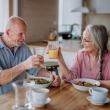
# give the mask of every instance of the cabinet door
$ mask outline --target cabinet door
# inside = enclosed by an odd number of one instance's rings
[[[81,0],[64,0],[63,3],[63,24],[70,25],[75,23],[80,24],[82,24],[82,14],[80,13],[75,12],[75,13],[70,11],[72,11],[72,10],[78,7],[81,7],[82,4],[80,3],[82,3]]]
[[[97,0],[96,5],[96,13],[110,13],[110,0]]]

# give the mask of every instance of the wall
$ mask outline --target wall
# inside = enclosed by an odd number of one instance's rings
[[[81,6],[83,4],[80,4],[82,0],[64,0],[64,4],[63,7],[64,5],[63,14],[64,14],[63,19],[63,24],[66,25],[73,25],[71,24],[76,23],[80,25],[80,29],[77,29],[77,31],[82,31],[80,32],[79,32],[81,35],[87,25],[90,24],[102,24],[106,26],[110,37],[110,8],[109,3],[110,5],[110,0],[86,0],[86,6],[89,8],[90,12],[91,13],[86,14],[79,12],[75,12],[71,13],[71,10],[77,8]]]
[[[87,0],[87,4],[89,8],[92,13],[84,14],[84,19],[83,17],[84,21],[83,24],[84,22],[83,31],[87,25],[90,24],[102,24],[106,26],[109,36],[110,36],[110,8],[109,3],[110,5],[110,0]]]
[[[85,15],[85,27],[84,28],[89,24],[102,24],[106,26],[109,36],[110,36],[110,14],[89,14]]]
[[[40,41],[44,39],[47,39],[49,34],[49,30],[50,28],[54,28],[58,29],[58,23],[57,25],[58,21],[58,0],[22,0],[21,3],[21,16],[27,23],[27,37],[25,42],[27,43]]]

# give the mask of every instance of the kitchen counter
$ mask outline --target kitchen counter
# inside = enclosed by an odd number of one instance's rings
[[[79,40],[63,40],[63,42],[58,45],[61,47],[62,51],[75,52],[76,52],[80,49],[84,47],[82,46],[81,45],[81,41]],[[35,46],[41,46],[45,47],[49,44],[48,43],[40,42],[35,42],[31,43],[28,43],[28,46],[32,47]]]
[[[81,45],[81,41],[79,40],[63,40],[63,42],[58,45],[61,47],[62,51],[72,52],[76,52],[80,49],[84,47],[82,46]],[[41,48],[41,46],[45,47],[49,44],[45,42],[34,42],[32,43],[28,43],[28,46],[32,47],[35,46],[40,46]],[[108,42],[108,48],[110,51],[110,39]]]

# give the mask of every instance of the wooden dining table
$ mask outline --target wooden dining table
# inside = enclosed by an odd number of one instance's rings
[[[87,96],[89,96],[91,95],[87,92],[80,91],[74,88],[71,83],[69,83],[62,81],[61,86],[59,87],[48,87],[50,91],[49,94],[49,98],[51,98],[51,99],[50,103],[46,104],[44,107],[40,108],[34,108],[37,110],[110,110],[110,103],[107,103],[101,106],[94,105],[89,101],[87,100]],[[0,110],[12,110],[12,107],[15,103],[15,92],[13,91],[8,93],[7,93],[0,96]],[[110,90],[108,93],[108,97],[110,98]]]

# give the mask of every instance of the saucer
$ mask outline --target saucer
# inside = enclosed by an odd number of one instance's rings
[[[46,100],[45,104],[40,104],[40,105],[35,103],[32,99],[31,101],[32,105],[35,107],[42,107],[46,104],[47,104],[52,100],[48,97]]]
[[[95,105],[99,105],[100,106],[106,104],[104,103],[109,103],[110,101],[110,99],[109,98],[105,98],[107,99],[103,102],[97,102],[92,99],[92,96],[88,96],[87,99],[88,100],[93,104]]]

